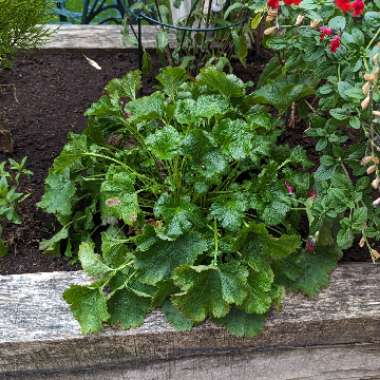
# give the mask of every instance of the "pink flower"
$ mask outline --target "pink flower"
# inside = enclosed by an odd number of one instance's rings
[[[357,17],[363,15],[365,7],[363,0],[356,0],[352,3],[353,15],[355,17]]]
[[[267,0],[267,3],[270,8],[274,9],[278,9],[280,7],[280,3],[279,0]]]
[[[307,252],[312,253],[315,251],[315,243],[314,239],[313,239],[309,237],[306,242],[305,248]]]
[[[288,181],[285,181],[284,184],[287,189],[289,195],[290,194],[294,194],[294,188],[290,185]]]
[[[320,29],[320,41],[322,41],[324,40],[326,36],[331,36],[333,34],[333,30],[330,28],[325,26],[321,26]]]
[[[337,35],[333,37],[330,44],[330,48],[331,52],[336,53],[337,49],[340,47],[341,43],[341,37],[338,35]]]
[[[309,191],[307,195],[308,195],[308,198],[310,198],[314,200],[317,196],[317,194],[315,190],[312,189],[310,190]]]

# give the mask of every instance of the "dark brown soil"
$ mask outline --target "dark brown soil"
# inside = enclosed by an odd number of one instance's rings
[[[17,159],[28,156],[28,167],[34,174],[30,182],[24,185],[23,190],[32,194],[22,205],[20,210],[24,223],[20,226],[7,226],[5,234],[12,252],[6,257],[0,259],[0,274],[6,274],[77,269],[70,266],[63,258],[45,255],[38,250],[39,240],[51,237],[55,229],[54,218],[41,212],[35,206],[43,194],[44,180],[54,159],[58,155],[66,141],[68,131],[80,132],[86,124],[83,114],[90,104],[101,96],[106,83],[114,77],[118,77],[137,67],[137,52],[110,53],[90,52],[36,54],[19,56],[12,70],[3,73],[0,82],[8,86],[0,88],[0,124],[11,130],[15,143],[14,154],[0,155],[1,160],[11,157]],[[235,66],[237,75],[246,81],[255,81],[264,65],[256,63],[245,68],[239,65]],[[346,259],[353,260],[367,259],[368,253],[357,252],[355,250],[347,254]],[[145,79],[144,93],[152,91],[154,73]],[[84,54],[93,59],[102,67],[101,71],[96,70],[87,63]],[[303,132],[297,130],[290,139],[300,144]],[[160,65],[158,60],[152,53],[153,67],[157,69]]]
[[[106,83],[114,77],[119,77],[131,70],[136,68],[138,60],[136,52],[119,53],[92,52],[27,55],[19,56],[12,70],[3,73],[0,83],[8,85],[1,88],[0,99],[0,123],[6,128],[11,130],[16,145],[13,155],[0,155],[0,160],[9,157],[19,159],[28,156],[28,167],[34,174],[29,184],[22,189],[31,193],[30,197],[21,205],[20,212],[24,222],[22,226],[10,226],[6,229],[5,236],[9,243],[12,252],[6,258],[0,258],[0,274],[63,270],[70,270],[70,267],[63,258],[44,255],[38,249],[39,241],[51,236],[55,228],[54,219],[36,208],[35,204],[39,201],[43,193],[44,180],[54,159],[59,153],[66,141],[66,137],[69,131],[79,132],[86,126],[83,114],[90,104],[101,96]],[[88,64],[83,54],[98,62],[103,69],[99,72]],[[153,82],[151,76],[145,80],[144,91],[151,91]],[[159,67],[158,63],[153,55],[153,67]],[[19,102],[15,100],[14,92]]]

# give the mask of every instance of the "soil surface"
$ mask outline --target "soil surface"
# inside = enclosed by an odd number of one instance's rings
[[[59,153],[66,142],[67,133],[71,131],[78,132],[85,128],[86,122],[83,114],[88,107],[101,96],[106,83],[113,78],[122,76],[130,70],[137,68],[138,58],[136,52],[111,53],[93,52],[67,53],[31,54],[19,56],[11,70],[1,73],[0,83],[5,84],[0,90],[0,126],[11,131],[14,141],[14,154],[0,154],[1,160],[11,157],[18,160],[28,156],[28,167],[34,174],[30,181],[26,181],[22,190],[31,193],[30,197],[20,206],[20,214],[24,220],[21,226],[6,226],[5,237],[11,249],[11,253],[0,260],[0,274],[22,273],[73,269],[63,258],[45,255],[38,250],[40,240],[51,237],[55,229],[54,218],[37,209],[35,205],[40,199],[43,193],[45,178],[54,159]],[[99,71],[88,64],[84,56],[85,55],[99,63],[103,70]],[[153,83],[152,76],[148,76],[145,80],[144,91],[151,91]],[[157,59],[153,56],[153,67],[159,67]]]
[[[14,141],[14,152],[10,154],[0,154],[0,160],[11,157],[18,160],[28,156],[28,167],[34,174],[30,181],[25,181],[22,190],[30,193],[30,197],[20,206],[20,214],[24,220],[21,226],[7,226],[4,234],[12,252],[0,260],[0,274],[26,273],[35,272],[69,270],[78,269],[69,265],[64,258],[42,254],[38,248],[40,240],[51,237],[56,228],[54,218],[37,209],[35,205],[41,199],[48,170],[66,142],[67,133],[71,131],[79,132],[87,125],[83,114],[88,107],[102,95],[104,87],[109,80],[120,76],[137,67],[138,58],[136,52],[90,52],[45,53],[20,55],[11,70],[1,73],[0,83],[5,84],[0,90],[0,127],[11,130]],[[236,73],[241,79],[255,81],[264,65],[255,63],[244,68],[239,65],[234,66]],[[367,252],[356,249],[347,253],[345,260],[365,260],[369,257]],[[154,83],[152,74],[144,79],[144,93],[152,92]],[[103,68],[99,72],[87,63],[84,54],[95,61]],[[303,130],[295,131],[290,140],[300,143],[303,138]],[[158,58],[152,53],[152,67],[157,69],[160,65]]]

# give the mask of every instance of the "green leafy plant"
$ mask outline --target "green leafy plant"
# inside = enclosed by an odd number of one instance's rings
[[[9,65],[12,57],[17,49],[23,49],[35,47],[47,36],[47,32],[38,24],[42,24],[47,19],[49,0],[0,0],[0,67]]]
[[[19,204],[23,202],[30,194],[25,194],[19,191],[20,181],[23,177],[27,177],[32,175],[32,172],[26,169],[26,156],[20,163],[10,158],[8,164],[8,169],[6,168],[7,162],[4,161],[0,163],[0,237],[3,233],[3,230],[7,223],[19,224],[23,223],[17,211]],[[5,241],[0,238],[0,257],[4,256],[8,254],[8,249]]]
[[[272,107],[277,110],[277,115],[287,120],[289,130],[296,125],[305,124],[305,135],[314,139],[319,165],[314,174],[315,192],[312,200],[307,206],[310,228],[310,240],[318,241],[320,228],[326,215],[339,221],[339,230],[337,234],[337,244],[342,249],[347,249],[357,243],[362,247],[367,246],[374,261],[380,257],[376,248],[380,238],[379,231],[380,215],[378,206],[380,202],[378,192],[380,181],[379,169],[378,144],[380,114],[377,110],[379,105],[379,71],[380,1],[365,2],[361,0],[313,1],[285,1],[286,6],[275,0],[268,0],[268,9],[274,16],[269,18],[264,41],[265,45],[274,51],[274,56],[265,68],[255,95],[258,102]],[[309,97],[299,97],[299,92],[308,91]]]
[[[195,79],[188,78],[183,68],[167,67],[158,76],[159,89],[149,96],[137,97],[141,84],[139,71],[130,72],[125,77],[111,81],[106,88],[106,94],[86,112],[90,124],[83,134],[70,136],[69,141],[55,161],[46,181],[46,192],[38,206],[55,215],[63,227],[49,240],[41,242],[41,249],[52,252],[63,251],[69,257],[78,257],[84,271],[96,280],[89,286],[72,286],[63,294],[85,333],[99,331],[104,323],[130,328],[142,324],[146,315],[154,308],[161,307],[169,322],[179,330],[189,330],[192,326],[210,318],[237,336],[253,336],[259,332],[272,305],[280,306],[286,287],[313,296],[325,285],[340,255],[335,243],[336,221],[327,215],[319,231],[319,237],[311,254],[299,231],[309,203],[312,178],[307,169],[312,165],[300,145],[292,148],[278,142],[285,124],[268,112],[268,107],[258,104],[257,94],[247,93],[248,86],[235,76],[212,67],[204,68]],[[307,96],[309,92],[306,86],[296,97]],[[297,196],[292,187],[297,186]]]

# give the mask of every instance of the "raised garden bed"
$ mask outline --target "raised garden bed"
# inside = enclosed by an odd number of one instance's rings
[[[380,379],[380,365],[377,359],[380,346],[380,307],[378,285],[380,278],[380,267],[367,263],[349,263],[341,266],[334,272],[332,285],[313,300],[293,295],[287,298],[281,313],[273,315],[267,323],[264,333],[254,339],[241,339],[228,336],[223,329],[207,324],[194,329],[189,333],[177,333],[167,325],[159,313],[153,313],[142,327],[127,332],[110,330],[96,336],[83,336],[62,298],[62,291],[73,283],[84,283],[87,279],[81,272],[41,273],[0,276],[0,379],[178,379],[211,379],[316,379],[320,380],[345,379]],[[31,184],[33,195],[24,206],[28,224],[46,226],[31,235],[26,230],[16,237],[18,250],[8,257],[0,259],[0,274],[68,269],[62,259],[43,257],[38,251],[38,240],[48,236],[52,230],[52,220],[41,218],[41,213],[31,209],[41,195],[44,178],[52,161],[66,141],[66,135],[69,130],[81,130],[84,126],[83,112],[102,92],[105,82],[137,66],[137,52],[132,50],[122,51],[121,39],[117,38],[119,31],[118,27],[62,27],[47,45],[42,57],[40,52],[33,56],[22,56],[16,64],[18,78],[13,78],[16,87],[23,86],[23,92],[17,92],[20,105],[9,99],[4,104],[15,118],[10,119],[16,140],[16,157],[30,156],[31,170],[38,173]],[[50,127],[46,132],[36,121],[41,113],[49,115]],[[96,60],[104,69],[99,72],[90,67],[83,57],[83,53]],[[29,83],[28,64],[33,68],[33,83]],[[28,100],[27,115],[21,114],[19,110]],[[42,89],[49,94],[44,104],[41,97]],[[153,40],[150,31],[145,46],[149,47]],[[148,78],[146,92],[152,87]],[[27,143],[26,134],[33,143]],[[103,47],[108,50],[95,52]],[[91,82],[91,86],[82,84]]]
[[[127,332],[110,330],[98,335],[86,336],[81,335],[79,328],[61,297],[63,290],[72,283],[83,283],[87,278],[80,272],[43,273],[5,276],[0,276],[0,379],[108,379],[117,380],[190,379],[283,380],[325,380],[346,379],[359,380],[380,379],[380,364],[378,360],[380,345],[380,305],[378,285],[380,278],[380,267],[369,264],[347,264],[339,267],[333,275],[331,286],[312,300],[297,295],[287,296],[282,313],[272,315],[261,335],[253,339],[232,338],[222,329],[207,323],[189,333],[178,333],[166,324],[161,314],[157,312],[148,317],[142,327]]]

